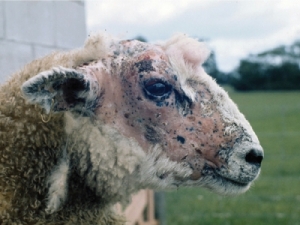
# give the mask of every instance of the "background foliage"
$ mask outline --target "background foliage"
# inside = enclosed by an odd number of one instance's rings
[[[271,50],[266,51],[256,55],[252,55],[245,59],[241,60],[239,65],[236,70],[229,74],[229,82],[235,89],[240,91],[259,90],[300,90],[300,41],[295,41],[292,45],[288,46],[280,46]]]

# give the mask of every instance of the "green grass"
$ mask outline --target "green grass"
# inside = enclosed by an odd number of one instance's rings
[[[167,225],[174,225],[262,225],[274,224],[295,225],[300,225],[300,92],[252,92],[240,93],[227,89],[231,98],[236,102],[240,110],[250,122],[258,136],[265,151],[265,158],[262,165],[262,172],[260,177],[249,191],[242,195],[234,197],[222,197],[203,189],[197,188],[190,189],[184,188],[171,192],[166,192],[166,203]]]

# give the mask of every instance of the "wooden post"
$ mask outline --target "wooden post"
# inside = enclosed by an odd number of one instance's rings
[[[166,213],[165,208],[166,210],[165,203],[165,193],[163,192],[155,192],[154,196],[154,200],[155,204],[154,203],[155,213],[155,218],[159,221],[159,225],[166,225]]]
[[[141,190],[141,191],[136,194],[137,195],[132,196],[132,200],[131,204],[128,205],[125,210],[122,210],[122,208],[119,203],[116,206],[116,210],[123,214],[125,217],[127,221],[126,225],[159,225],[158,221],[156,221],[155,216],[155,211],[154,206],[155,208],[154,197],[154,192],[151,190]]]

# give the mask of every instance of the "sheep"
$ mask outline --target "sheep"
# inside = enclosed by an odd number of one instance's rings
[[[125,223],[124,219],[113,210],[113,204],[120,202],[126,205],[131,195],[141,189],[148,188],[164,190],[186,186],[206,188],[218,193],[228,195],[244,193],[259,175],[263,154],[263,150],[256,135],[248,122],[226,93],[201,67],[209,55],[209,51],[205,44],[183,34],[176,35],[164,42],[153,44],[140,42],[136,40],[120,40],[107,34],[98,34],[88,38],[83,48],[65,52],[55,52],[43,58],[35,60],[13,75],[0,87],[0,224],[94,224],[117,225]]]

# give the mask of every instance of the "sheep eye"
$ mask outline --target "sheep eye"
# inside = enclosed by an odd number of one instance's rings
[[[144,87],[148,95],[150,95],[154,97],[162,97],[170,93],[171,89],[171,85],[169,85],[160,80],[150,80],[146,82],[145,81]]]
[[[147,91],[153,95],[157,96],[161,96],[165,94],[166,92],[166,85],[162,83],[156,83],[151,85],[150,85],[146,87]]]

